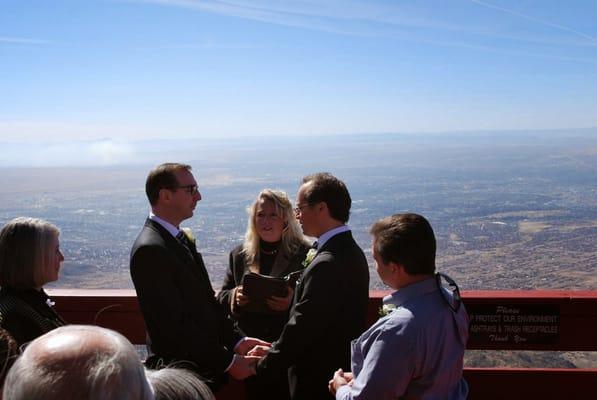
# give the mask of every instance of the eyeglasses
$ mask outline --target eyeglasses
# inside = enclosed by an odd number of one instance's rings
[[[447,275],[442,273],[436,273],[435,276],[436,280],[436,284],[444,302],[451,308],[453,312],[457,313],[462,303],[462,300],[460,294],[459,289],[455,281]],[[451,298],[448,293],[445,292],[449,290],[452,292]],[[443,283],[444,280],[449,288],[446,288]]]
[[[198,186],[194,184],[190,184],[192,185],[185,185],[176,187],[176,189],[182,189],[186,191],[187,193],[191,195],[196,195],[194,194],[198,193]]]
[[[296,214],[302,213],[303,209],[310,206],[308,205],[310,204],[297,204],[297,207],[294,208],[295,215]]]

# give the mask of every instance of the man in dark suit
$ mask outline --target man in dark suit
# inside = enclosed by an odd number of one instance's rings
[[[132,248],[130,263],[130,269],[148,334],[148,348],[150,356],[147,361],[148,366],[155,368],[173,363],[193,370],[205,378],[212,389],[216,389],[223,382],[226,372],[234,378],[242,379],[253,374],[258,357],[245,355],[256,344],[266,343],[256,339],[243,337],[242,333],[235,329],[217,301],[201,256],[192,240],[179,227],[182,221],[191,217],[197,203],[201,197],[189,165],[168,163],[158,166],[149,173],[146,183],[146,191],[152,210]]]
[[[351,200],[348,190],[342,181],[327,173],[318,173],[304,178],[297,197],[296,214],[306,235],[318,238],[316,254],[313,250],[305,261],[307,265],[296,287],[290,318],[281,335],[257,366],[257,374],[279,379],[279,371],[288,371],[291,399],[296,400],[315,400],[332,398],[327,389],[329,378],[338,367],[350,369],[350,342],[364,332],[368,298],[369,272],[365,256],[353,238],[349,228],[345,225],[348,220]],[[262,347],[248,354],[260,354]]]

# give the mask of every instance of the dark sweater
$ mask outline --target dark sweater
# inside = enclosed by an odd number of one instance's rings
[[[9,332],[20,346],[31,341],[40,336],[58,327],[66,324],[64,320],[55,312],[49,304],[50,300],[48,296],[43,289],[39,291],[35,289],[18,290],[11,288],[5,287],[0,290],[0,326]]]

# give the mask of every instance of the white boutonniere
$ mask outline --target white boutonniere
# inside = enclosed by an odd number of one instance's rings
[[[188,240],[196,246],[196,238],[195,238],[191,229],[186,227],[184,227],[180,229],[182,230],[182,231]]]
[[[53,301],[49,298],[45,300],[47,301],[46,302],[47,306],[52,307],[56,306],[55,305],[55,302]]]
[[[302,265],[306,268],[308,267],[315,257],[317,253],[317,250],[315,249],[310,249],[307,254],[305,259],[302,263]]]
[[[381,317],[387,316],[389,314],[396,309],[396,305],[392,304],[384,304],[383,306],[379,308],[378,313],[380,316]]]

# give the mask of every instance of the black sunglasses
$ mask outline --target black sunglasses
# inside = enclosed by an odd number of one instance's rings
[[[196,185],[192,185],[193,184],[189,185],[179,186],[174,190],[178,189],[182,189],[184,190],[191,195],[195,195],[198,191],[198,186]]]

